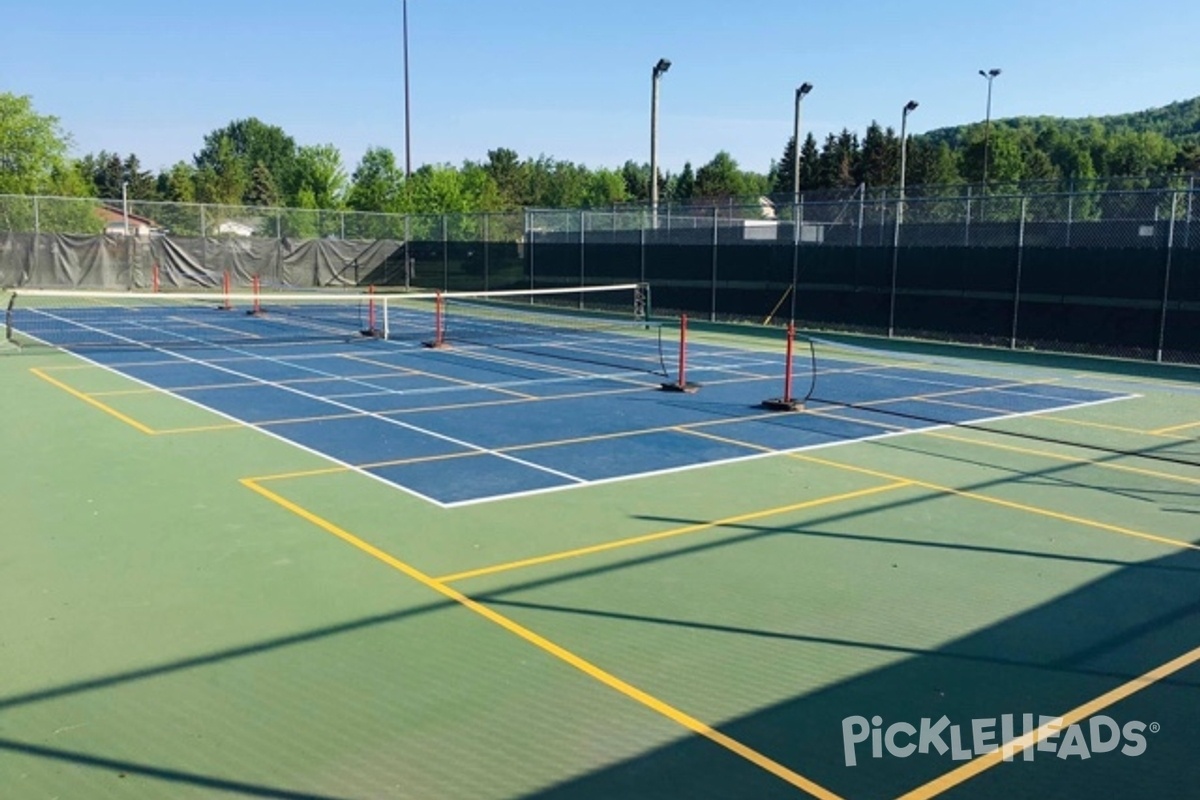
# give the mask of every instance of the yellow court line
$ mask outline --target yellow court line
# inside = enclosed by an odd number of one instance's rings
[[[247,479],[257,482],[268,482],[295,479],[373,469],[394,466],[401,466],[470,457],[487,455],[492,451],[472,450],[437,455],[351,465],[320,468],[310,470],[259,476]]]
[[[356,411],[333,414],[269,420],[253,423],[255,427],[266,427],[290,424],[311,423],[373,416],[374,412],[362,411]]]
[[[982,411],[993,413],[1004,413],[1008,414],[1015,413],[1010,409],[996,408],[994,407],[937,398],[930,398],[926,401],[935,405],[940,405],[971,410]]]
[[[94,407],[108,414],[147,435],[156,435],[154,430],[133,418],[48,375],[39,368],[30,368],[31,372],[43,380]]]
[[[1149,432],[1156,435],[1168,434],[1197,427],[1200,427],[1200,421],[1199,421],[1153,430]]]
[[[36,368],[46,372],[71,371],[77,371],[91,369],[98,369],[108,371],[108,369],[97,364],[87,363],[69,363],[71,364],[51,365]]]
[[[177,393],[201,390],[220,390],[225,389],[254,387],[263,385],[263,381],[247,380],[242,381],[208,384],[173,386],[158,388],[144,388],[95,392],[88,393],[94,397],[108,397],[162,392]],[[341,380],[366,382],[374,378],[391,377],[393,376],[380,374],[371,376],[359,376],[352,378],[324,376],[288,379],[270,382],[273,385],[287,386],[310,383]]]
[[[786,453],[787,457],[889,480],[898,481],[908,480],[912,485],[929,489],[940,493],[949,494],[1089,527],[1184,549],[1200,551],[1200,545],[1134,530],[1098,521],[967,491],[952,488],[911,478],[903,477],[880,471],[819,458],[799,453]]]
[[[821,506],[869,496],[902,488],[911,484],[905,480],[867,489],[818,498],[802,502],[667,530],[544,555],[451,574],[435,579],[445,583],[452,583],[472,578],[504,572],[666,539]]]
[[[236,423],[219,423],[217,424],[176,428],[158,429],[153,431],[154,435],[159,436],[202,433],[219,431],[251,428],[252,426],[248,424]]]
[[[1191,441],[1190,437],[1175,436],[1168,433],[1162,433],[1144,429],[1132,428],[1063,417],[1045,416],[1056,411],[1051,409],[1046,411],[1028,415],[1027,418],[1048,420],[1060,423],[1077,425],[1146,436],[1152,436],[1180,441]]]
[[[545,401],[575,399],[631,393],[646,392],[650,387],[645,385],[626,388],[572,393],[556,395],[534,395],[526,399],[513,398],[509,399],[470,402],[466,403],[448,403],[440,405],[411,407],[378,412],[384,414],[419,413],[447,410],[488,407],[518,404],[533,401]],[[486,385],[480,385],[484,388],[493,388]]]
[[[116,390],[89,392],[89,396],[96,398],[103,397],[115,397],[141,395],[158,393],[159,389],[144,387],[144,388]],[[166,391],[172,391],[168,389]]]
[[[332,466],[322,468],[252,477],[243,479],[242,482],[261,483],[326,475],[353,472],[353,467],[347,466]]]
[[[1078,723],[1162,680],[1200,661],[1200,646],[1062,715],[1062,724],[1054,727],[1046,725],[1018,738],[996,750],[978,757],[947,773],[902,795],[898,800],[928,800],[957,786],[1002,762],[1006,755],[1010,758],[1074,724]]]
[[[336,357],[346,358],[345,359],[369,364],[373,366],[383,367],[389,370],[393,370],[397,373],[401,374],[411,374],[412,370],[406,367],[396,365],[355,354],[337,354]]]
[[[469,610],[626,697],[684,727],[820,800],[840,800],[839,796],[820,785],[684,712],[612,674],[517,622],[389,554],[360,538],[279,495],[244,478],[241,483],[256,493],[437,593]]]
[[[1117,375],[1105,375],[1099,376],[1094,373],[1077,373],[1071,376],[1072,379],[1095,380],[1100,380],[1104,382],[1133,383],[1131,384],[1160,386],[1170,389],[1180,388],[1187,389],[1193,389],[1195,384],[1181,380],[1175,380],[1147,377],[1129,377]]]
[[[1031,455],[1066,462],[1098,467],[1104,469],[1129,473],[1171,481],[1200,485],[1200,479],[1186,477],[1157,471],[1094,460],[1047,451],[1002,444],[931,431],[923,434],[930,437],[984,447]]]

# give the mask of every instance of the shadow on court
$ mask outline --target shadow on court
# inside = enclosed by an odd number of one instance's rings
[[[1022,713],[1058,716],[1182,655],[1200,643],[1200,603],[1194,590],[1200,555],[1185,553],[1127,567],[1045,604],[927,652],[913,652],[902,662],[715,726],[724,733],[847,799],[896,797],[963,765],[948,752],[872,758],[870,741],[856,745],[856,766],[847,767],[841,721],[854,715],[882,717],[884,728],[902,720],[919,728],[923,717],[935,723],[944,715],[961,728],[963,747],[971,748],[971,721],[1015,714],[1019,734]],[[1020,755],[948,790],[945,796],[966,798],[1057,797],[1186,797],[1200,779],[1194,753],[1200,742],[1192,712],[1200,702],[1200,667],[1193,665],[1102,711],[1122,725],[1134,720],[1161,725],[1159,733],[1145,733],[1146,751],[1135,758],[1116,751],[1063,759],[1053,752],[1034,751],[1032,762]],[[542,791],[537,798],[688,797],[804,797],[804,793],[699,736],[686,736],[676,743]],[[708,628],[703,620],[644,618],[648,625]],[[943,598],[916,613],[939,614],[939,603],[970,603],[970,598]],[[725,630],[730,635],[778,637],[784,633],[750,630]],[[888,649],[887,643],[842,642],[829,646]],[[564,614],[604,614],[590,609],[550,608]],[[499,607],[515,604],[492,600]],[[940,737],[950,746],[949,732]]]

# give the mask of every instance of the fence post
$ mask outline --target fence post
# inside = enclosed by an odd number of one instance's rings
[[[411,281],[413,270],[413,261],[411,253],[411,214],[405,214],[404,219],[404,237],[405,241],[404,254],[404,285],[405,291],[411,290]]]
[[[579,213],[579,283],[580,287],[584,287],[586,283],[585,274],[585,240],[586,218],[586,211],[581,210]],[[578,309],[583,310],[585,301],[581,292],[578,301]]]
[[[898,260],[903,197],[903,192],[897,197],[894,224],[892,251],[891,282],[889,301],[888,338],[892,338],[894,334],[898,270]]]
[[[794,324],[796,319],[799,261],[800,227],[801,216],[799,203],[793,205],[793,244],[791,290],[789,323]]]
[[[345,213],[340,211],[340,240],[344,241],[346,237],[345,236]]]
[[[1027,212],[1028,197],[1022,197],[1020,211],[1014,295],[1010,341],[1010,349],[1015,349],[1018,333],[1019,308],[1021,293],[1025,231]]]
[[[1193,175],[1189,180],[1188,198],[1187,205],[1187,222],[1185,229],[1184,248],[1190,248],[1190,234],[1192,225],[1193,211],[1193,201],[1196,190],[1195,183],[1195,176]]]
[[[646,231],[645,222],[645,217],[643,213],[639,213],[639,283],[646,283],[646,240],[645,235]]]
[[[970,231],[972,208],[972,191],[969,184],[966,188],[965,218],[964,235],[964,246],[970,247]]]
[[[490,265],[489,254],[490,228],[489,221],[491,215],[485,212],[483,215],[483,243],[484,265],[484,291],[488,291],[490,287]]]
[[[444,212],[441,216],[442,228],[443,262],[443,276],[442,287],[443,291],[448,290],[448,233],[447,216]]]
[[[716,322],[717,290],[718,260],[719,209],[714,203],[713,214],[712,245],[712,262],[711,285],[710,312],[710,322]]]
[[[535,234],[532,222],[532,213],[526,209],[525,216],[525,222],[526,234],[528,245],[528,257],[529,289],[533,290],[535,286],[534,270],[535,266],[534,257],[534,246]],[[532,304],[533,300],[531,295],[530,301]]]
[[[203,270],[207,272],[207,229],[205,209],[206,205],[200,204],[200,232],[202,249],[201,252],[201,266]]]
[[[866,183],[861,183],[859,187],[859,205],[858,224],[856,234],[856,246],[861,248],[863,239],[863,230],[865,218],[865,205]]]
[[[33,199],[34,223],[35,233],[33,253],[29,269],[35,286],[39,276],[40,251],[42,247],[40,229],[40,211],[38,197],[35,195]]]
[[[878,246],[884,245],[884,235],[886,214],[887,202],[887,190],[884,189],[880,200],[879,209],[879,225]]]
[[[1074,193],[1073,190],[1068,196],[1067,218],[1066,239],[1065,245],[1070,248],[1071,238],[1071,232],[1073,221]]]
[[[1167,241],[1165,270],[1163,286],[1159,331],[1156,352],[1156,361],[1161,362],[1163,357],[1170,285],[1174,239],[1175,225],[1178,203],[1178,192],[1174,191],[1172,195],[1172,199]]]

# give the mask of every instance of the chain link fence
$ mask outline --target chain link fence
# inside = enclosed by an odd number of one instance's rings
[[[257,277],[266,288],[372,286],[396,289],[493,290],[646,282],[659,311],[719,320],[777,323],[792,318],[815,327],[996,345],[1200,363],[1200,199],[1193,179],[1125,181],[1104,180],[1041,193],[982,193],[967,186],[958,191],[859,189],[739,204],[725,200],[661,206],[656,214],[643,206],[596,210],[532,209],[514,213],[410,215],[132,201],[126,214],[119,202],[86,199],[0,196],[0,285],[183,289],[220,286],[226,274],[236,286],[247,286]]]

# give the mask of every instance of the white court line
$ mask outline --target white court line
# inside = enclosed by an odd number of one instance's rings
[[[825,449],[903,436],[921,434],[939,430],[950,429],[962,425],[974,425],[1054,412],[1065,411],[1133,399],[1137,395],[1126,395],[1073,404],[1056,408],[987,417],[959,422],[934,425],[925,427],[886,432],[881,434],[844,440],[813,444],[769,452],[758,452],[745,456],[739,456],[723,459],[586,481],[584,485],[589,487],[620,483],[625,481],[655,477],[775,457],[793,453]],[[450,509],[529,497],[576,489],[581,487],[572,485],[530,490],[448,503],[444,506]],[[742,422],[753,422],[761,420],[732,419],[721,423],[712,423],[711,427]],[[759,449],[759,445],[745,443],[747,449]],[[687,426],[678,426],[686,432]],[[872,423],[862,422],[866,426]]]
[[[1043,414],[1054,413],[1134,399],[1139,395],[1125,395],[1084,402],[1073,402],[1061,407],[990,416],[974,419],[887,432],[871,436],[808,445],[771,452],[757,452],[747,455],[662,469],[627,474],[595,480],[588,480],[572,476],[573,484],[508,493],[445,503],[426,496],[404,485],[390,481],[346,462],[283,437],[257,425],[210,408],[185,396],[168,393],[162,388],[123,373],[119,368],[112,368],[69,350],[78,358],[167,395],[184,401],[222,417],[313,454],[349,470],[364,475],[442,508],[450,509],[516,499],[575,489],[585,486],[598,486],[750,461],[798,452],[816,450],[953,428],[962,425],[974,425]],[[264,385],[287,389],[278,384],[248,376],[254,385]],[[376,417],[381,415],[348,406],[342,406],[359,414]],[[511,460],[545,471],[553,471],[513,457]],[[212,363],[180,355],[184,360],[207,366]],[[481,448],[463,444],[476,451],[501,456],[505,455]],[[752,420],[737,418],[713,425],[735,424]],[[294,393],[321,401],[325,398],[298,391]],[[246,358],[273,361],[278,359],[266,359],[250,354]],[[987,388],[955,384],[945,384],[965,388]],[[871,369],[888,369],[891,365],[882,365]],[[420,432],[427,432],[415,426],[404,425]],[[166,353],[173,352],[157,348],[147,348]],[[114,335],[101,330],[91,329],[103,334]],[[547,379],[569,381],[575,378]],[[1041,399],[1055,399],[1039,395],[1035,396]],[[747,442],[747,448],[758,447]],[[137,346],[146,346],[128,339]],[[72,324],[79,324],[69,320],[62,320]],[[235,370],[221,370],[237,374]],[[222,347],[233,352],[244,352]],[[391,423],[391,418],[381,417]]]
[[[1054,400],[1069,403],[1079,402],[1077,398],[1071,398],[1047,393],[1043,394],[1021,391],[1015,387],[1037,385],[1051,388],[1074,389],[1083,392],[1095,392],[1099,390],[1071,386],[1051,379],[1039,380],[1002,380],[998,378],[985,378],[981,376],[969,376],[987,380],[994,380],[998,383],[983,386],[942,380],[935,380],[894,375],[880,376],[888,380],[904,381],[972,390],[983,392],[994,392],[1038,399]],[[888,402],[901,402],[908,401],[923,402],[920,396],[894,398]],[[857,374],[870,374],[868,370]],[[892,365],[896,367],[904,368],[902,365]]]
[[[256,384],[278,389],[322,403],[326,403],[363,416],[372,418],[466,448],[477,453],[490,455],[580,484],[587,483],[582,478],[509,455],[374,412],[368,412],[350,405],[327,399],[289,386],[285,386],[225,367],[214,367],[206,362],[172,350],[167,347],[152,347],[151,349],[178,356],[188,362],[212,368],[243,378]],[[341,465],[347,465],[338,459],[294,442],[281,435],[266,430],[254,423],[224,414],[201,403],[184,397],[198,406],[284,441],[291,443]],[[119,339],[132,344],[140,344],[133,339],[92,327],[43,311],[38,312],[59,321]],[[431,499],[400,484],[395,484],[416,496],[444,507],[448,505]],[[245,352],[223,345],[219,348],[233,352]],[[372,474],[359,468],[350,466],[353,470],[362,474]],[[201,340],[180,336],[179,338],[209,344]],[[318,370],[305,368],[315,373],[326,374]],[[101,366],[105,366],[90,359],[85,359]],[[278,361],[266,357],[263,361]],[[122,374],[116,369],[112,369],[118,374]],[[150,386],[144,381],[137,381]]]

